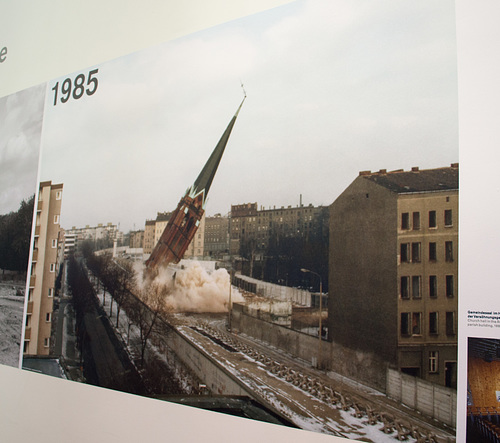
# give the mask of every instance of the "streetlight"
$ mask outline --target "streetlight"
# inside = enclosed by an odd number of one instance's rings
[[[320,286],[319,309],[319,330],[318,334],[319,338],[318,347],[318,360],[317,365],[318,369],[321,369],[322,342],[322,280],[321,275],[313,271],[307,269],[301,268],[301,272],[314,274],[315,275],[319,277],[320,282]]]
[[[232,281],[233,271],[232,267],[229,271],[229,296],[228,315],[228,331],[232,333],[232,295],[231,291]]]

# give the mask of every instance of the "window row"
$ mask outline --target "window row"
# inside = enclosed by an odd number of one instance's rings
[[[400,297],[403,299],[419,299],[423,297],[422,277],[418,274],[413,276],[401,276],[400,281]],[[455,280],[454,275],[445,275],[445,293],[446,297],[451,298],[455,296]],[[432,298],[438,298],[438,277],[435,275],[430,275],[428,281],[428,296]]]
[[[400,259],[401,263],[422,263],[422,242],[400,243]],[[446,241],[444,245],[444,257],[446,262],[454,262],[454,254],[453,241]],[[438,259],[438,251],[436,242],[429,242],[427,258],[429,262],[436,262]]]
[[[421,312],[402,312],[400,316],[400,332],[401,336],[406,336],[423,335],[423,321]],[[455,317],[455,312],[449,311],[445,313],[445,335],[452,336],[456,334]],[[428,318],[428,333],[431,335],[439,335],[439,312],[430,312]]]
[[[410,217],[410,212],[402,212],[401,215],[401,226],[400,224],[402,230],[421,230],[421,217],[420,212],[412,212]],[[432,210],[428,212],[428,228],[438,228],[438,221],[437,214],[436,210]],[[453,226],[453,214],[451,209],[445,209],[443,215],[443,221],[445,227],[449,227]]]

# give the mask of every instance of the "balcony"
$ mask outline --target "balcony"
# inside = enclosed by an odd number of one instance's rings
[[[36,277],[37,276],[33,275],[31,276],[30,277],[30,281],[29,285],[30,287],[34,287],[36,282]]]
[[[35,227],[35,236],[39,236],[40,234],[41,226],[39,225]]]
[[[27,340],[31,339],[31,327],[26,327],[25,330],[25,334],[24,339]]]
[[[27,314],[32,314],[33,312],[33,301],[27,303]]]
[[[38,248],[34,248],[33,252],[32,261],[35,262],[37,261],[38,257]]]

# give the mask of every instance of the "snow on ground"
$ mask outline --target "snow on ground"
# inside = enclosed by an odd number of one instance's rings
[[[23,313],[24,303],[24,297],[16,295],[17,285],[15,286],[11,283],[2,283],[0,286],[0,364],[17,367],[19,363],[20,345],[22,330]],[[21,288],[24,289],[24,284]]]
[[[311,431],[330,434],[358,440],[386,443],[398,441],[397,433],[385,434],[382,430],[382,422],[372,426],[365,417],[360,418],[356,417],[352,408],[346,412],[325,403],[292,384],[285,385],[280,379],[268,371],[260,362],[245,354],[245,360],[255,368],[243,366],[228,359],[222,349],[218,352],[216,345],[211,348],[211,357],[215,360],[243,384],[263,398],[278,411],[280,411],[303,429]],[[138,341],[138,332],[134,325],[130,326],[126,314],[122,311],[120,315],[120,331],[125,342],[129,342],[129,350],[133,352],[132,348]],[[204,339],[187,326],[179,326],[178,330],[200,348],[204,349]],[[370,388],[342,378],[342,382],[353,385],[361,391],[372,391]],[[105,309],[109,316],[111,297],[107,294]],[[113,303],[112,323],[116,323],[116,303]],[[309,406],[303,405],[295,397],[303,399]],[[198,283],[197,287],[203,287],[204,277]],[[175,316],[189,318],[188,314],[179,314]],[[177,274],[176,283],[180,283],[181,278]],[[99,296],[102,305],[103,298],[101,290]],[[383,395],[376,392],[370,392],[374,395]],[[407,441],[414,442],[413,438],[409,437]],[[228,293],[228,288],[224,288],[224,293]],[[199,273],[199,268],[193,271]],[[269,381],[270,376],[274,381]]]

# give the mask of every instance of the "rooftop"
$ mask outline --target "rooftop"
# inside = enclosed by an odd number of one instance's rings
[[[393,192],[400,193],[428,192],[435,191],[459,190],[459,168],[458,163],[454,163],[449,167],[421,170],[417,167],[413,167],[410,171],[398,170],[388,172],[383,169],[377,172],[365,171],[361,171],[359,175],[380,185],[388,189]]]

